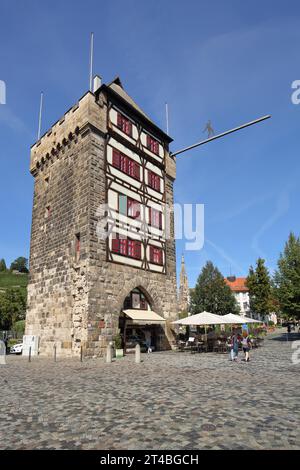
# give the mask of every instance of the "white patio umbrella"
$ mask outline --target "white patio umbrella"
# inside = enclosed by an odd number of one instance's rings
[[[209,312],[203,311],[203,312],[183,318],[172,323],[182,325],[204,326],[206,339],[207,341],[207,325],[211,325],[224,324],[231,323],[223,316],[217,315]]]
[[[259,321],[251,318],[245,317],[244,317],[230,313],[223,316],[225,317],[222,318],[226,318],[227,322],[228,323],[237,324],[256,323],[263,323]]]
[[[209,312],[203,311],[203,312],[193,315],[184,318],[173,322],[174,324],[185,325],[189,325],[198,326],[203,325],[203,326],[207,325],[211,325],[220,324],[230,323],[230,322],[226,320],[224,316],[217,315]]]

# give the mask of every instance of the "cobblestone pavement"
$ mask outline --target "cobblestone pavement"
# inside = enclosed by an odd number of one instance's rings
[[[26,358],[9,355],[6,366],[0,366],[0,401],[1,413],[0,444],[1,449],[174,449],[300,449],[299,388],[300,365],[292,364],[292,343],[285,340],[284,335],[277,334],[268,336],[263,347],[251,352],[251,362],[230,363],[227,355],[212,353],[195,354],[174,352],[144,354],[142,364],[135,364],[133,355],[106,365],[103,359],[81,361],[73,359],[55,361],[41,358],[33,358],[30,364]],[[293,339],[300,339],[295,334]]]

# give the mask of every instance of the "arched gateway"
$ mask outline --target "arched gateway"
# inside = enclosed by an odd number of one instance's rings
[[[143,287],[139,286],[131,290],[126,296],[123,302],[119,318],[119,329],[122,340],[122,344],[125,354],[134,351],[136,344],[140,344],[142,351],[146,352],[150,347],[152,351],[157,351],[166,349],[168,345],[168,341],[166,336],[165,327],[166,320],[154,310],[154,302],[151,297]]]

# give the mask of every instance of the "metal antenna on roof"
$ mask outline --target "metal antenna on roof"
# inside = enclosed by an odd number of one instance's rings
[[[90,67],[89,84],[89,89],[92,93],[93,89],[92,89],[93,87],[92,83],[93,81],[93,59],[94,41],[94,34],[95,33],[91,32],[90,47]]]
[[[166,101],[165,105],[166,121],[166,132],[168,136],[169,134],[169,115],[168,104]]]
[[[38,127],[37,140],[39,140],[41,135],[41,130],[42,116],[43,100],[43,92],[41,92],[40,99],[39,117],[38,123]]]

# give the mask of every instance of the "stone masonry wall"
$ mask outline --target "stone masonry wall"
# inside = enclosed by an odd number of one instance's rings
[[[80,345],[84,347],[87,339],[88,291],[89,201],[91,188],[89,183],[91,147],[90,132],[87,127],[89,114],[86,109],[93,109],[93,118],[96,122],[95,114],[98,113],[98,127],[105,127],[105,112],[96,104],[93,95],[89,94],[84,97],[84,106],[76,106],[76,122],[72,113],[68,127],[64,121],[64,132],[60,129],[60,134],[56,132],[55,128],[41,139],[40,144],[33,147],[31,155],[31,170],[35,178],[31,236],[30,265],[30,276],[28,290],[28,306],[26,318],[26,333],[40,336],[40,355],[52,355],[55,343],[58,355],[69,356],[80,353]],[[80,262],[75,261],[75,236],[79,232],[81,240],[81,251]],[[80,129],[77,125],[78,121],[83,125]],[[51,211],[47,217],[47,206]]]

